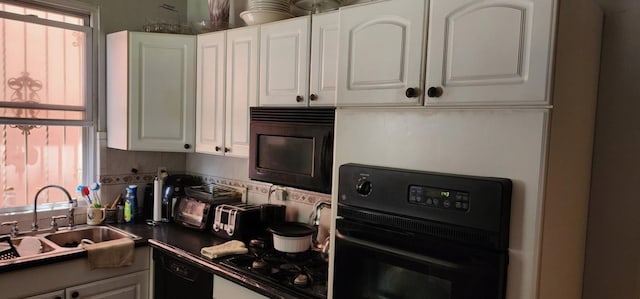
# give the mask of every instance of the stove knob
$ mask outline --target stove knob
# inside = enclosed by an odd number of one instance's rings
[[[303,287],[308,285],[309,283],[309,279],[307,275],[305,274],[299,274],[295,277],[294,281],[294,285],[296,286]]]
[[[372,190],[372,183],[369,181],[365,179],[360,179],[356,185],[356,192],[361,195],[366,196],[370,194]]]

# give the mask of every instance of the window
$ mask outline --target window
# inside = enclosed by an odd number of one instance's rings
[[[80,12],[75,8],[59,5],[61,1],[49,2],[57,5],[48,5],[40,1],[20,1],[0,2],[0,209],[6,212],[32,205],[35,194],[42,186],[53,184],[60,185],[72,193],[77,185],[93,178],[94,117],[93,84],[94,75],[93,38],[89,14]],[[38,197],[38,204],[67,201],[62,192],[49,188]]]

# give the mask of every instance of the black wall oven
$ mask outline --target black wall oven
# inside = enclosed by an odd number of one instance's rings
[[[475,177],[403,170],[346,163],[339,168],[338,216],[336,222],[333,299],[362,298],[496,299],[505,297],[511,187],[511,181],[507,179]]]
[[[325,193],[331,193],[335,108],[315,108],[251,107],[250,112],[250,135],[249,178],[256,180]]]

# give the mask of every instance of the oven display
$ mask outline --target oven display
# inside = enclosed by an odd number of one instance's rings
[[[411,185],[409,188],[409,196],[408,200],[410,204],[414,204],[443,209],[461,211],[465,212],[469,210],[470,202],[470,197],[468,192],[464,192],[458,191],[441,189],[423,186],[419,186]]]

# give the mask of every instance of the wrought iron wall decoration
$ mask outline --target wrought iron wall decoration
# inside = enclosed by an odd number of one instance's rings
[[[29,72],[22,72],[20,77],[7,79],[7,84],[13,91],[10,100],[12,102],[18,102],[32,104],[38,104],[40,99],[38,93],[42,89],[43,85],[41,81],[31,78]],[[35,118],[40,111],[35,109],[15,108],[15,116],[21,118]],[[23,135],[29,135],[31,130],[40,127],[39,125],[11,125],[10,128],[17,128],[21,130]]]

